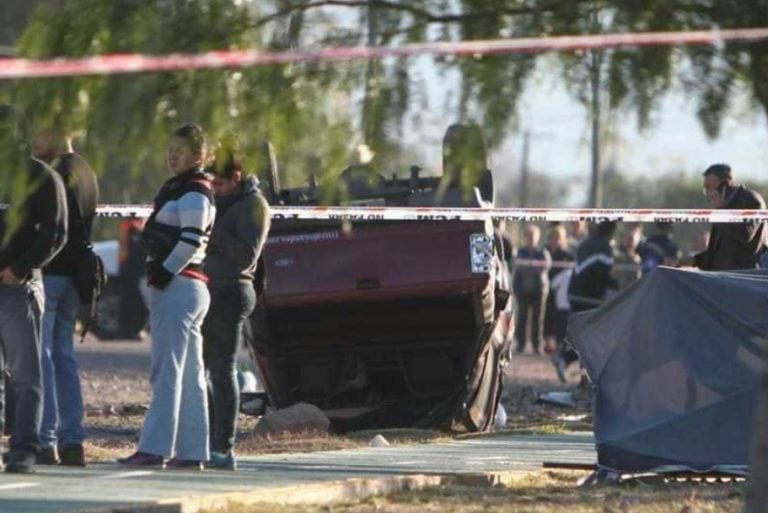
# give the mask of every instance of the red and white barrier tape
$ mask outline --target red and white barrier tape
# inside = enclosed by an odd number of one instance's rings
[[[668,222],[715,223],[735,223],[757,221],[768,221],[768,210],[625,209],[580,209],[558,208],[452,208],[430,207],[334,207],[309,206],[303,207],[275,206],[271,208],[273,219],[299,219],[373,221],[414,221],[447,220],[473,221],[502,220],[535,222],[608,221],[643,223]],[[148,217],[152,209],[151,205],[101,205],[98,210],[98,215],[102,217],[129,218],[139,218]]]
[[[512,265],[515,269],[530,268],[545,270],[554,269],[572,269],[576,267],[576,263],[572,261],[552,261],[548,263],[542,260],[528,259],[512,259]],[[616,263],[611,266],[613,271],[628,272],[634,272],[641,271],[643,268],[642,264],[620,263]]]
[[[252,50],[230,50],[193,54],[148,55],[142,54],[112,54],[81,58],[58,58],[47,60],[33,60],[16,58],[0,59],[0,79],[7,79],[116,74],[202,69],[243,68],[267,65],[327,61],[340,61],[360,59],[380,59],[388,57],[405,57],[429,54],[436,55],[477,56],[510,53],[528,53],[552,51],[567,51],[628,46],[696,45],[736,41],[755,41],[768,39],[768,27],[704,31],[632,33],[466,41],[456,42],[433,42],[409,44],[398,47],[340,47],[312,50],[267,52]]]

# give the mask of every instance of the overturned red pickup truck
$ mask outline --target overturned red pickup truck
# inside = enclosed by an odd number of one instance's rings
[[[413,427],[483,432],[492,426],[502,386],[502,368],[508,359],[512,309],[502,246],[490,220],[470,222],[455,220],[385,221],[300,220],[274,219],[264,256],[265,283],[252,324],[251,348],[272,406],[280,408],[304,401],[324,409],[335,432],[374,428]],[[355,204],[414,206],[438,205],[479,207],[493,202],[492,174],[484,168],[476,185],[469,193],[455,182],[445,185],[446,177],[419,177],[418,169],[412,168],[410,179],[385,179],[363,168],[351,168],[338,179]],[[274,177],[270,182],[274,198],[286,205],[317,205],[314,187],[278,191]]]

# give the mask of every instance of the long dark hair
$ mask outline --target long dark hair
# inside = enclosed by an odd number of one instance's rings
[[[201,126],[194,124],[186,124],[176,129],[173,133],[173,137],[177,137],[184,140],[190,149],[195,153],[204,153],[206,148],[206,136]]]

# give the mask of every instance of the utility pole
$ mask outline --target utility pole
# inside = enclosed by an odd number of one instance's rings
[[[529,130],[523,131],[523,142],[521,154],[521,170],[520,191],[519,201],[520,207],[524,208],[528,206],[529,192],[529,160],[530,142],[531,134]]]
[[[603,203],[603,179],[601,165],[600,136],[601,114],[601,91],[602,79],[601,81],[603,55],[600,50],[589,50],[589,56],[591,99],[590,111],[591,119],[591,130],[592,134],[591,143],[591,181],[589,206],[593,208],[601,208]]]

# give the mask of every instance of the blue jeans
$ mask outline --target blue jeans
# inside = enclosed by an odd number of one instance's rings
[[[205,461],[209,459],[209,433],[207,396],[203,362],[201,326],[209,307],[210,299],[207,287],[202,281],[182,276],[175,276],[165,290],[151,289],[150,319],[151,331],[151,364],[150,381],[152,389],[152,397],[141,434],[138,450],[146,453],[188,460]]]
[[[211,298],[210,309],[203,325],[204,349],[204,362],[209,374],[212,402],[210,410],[213,414],[211,424],[211,451],[227,453],[234,448],[239,408],[239,391],[235,368],[237,352],[242,344],[242,333],[244,322],[253,311],[256,303],[256,294],[252,282],[236,282],[228,284],[209,286]]]
[[[42,284],[34,280],[25,285],[0,285],[0,370],[9,369],[14,390],[15,406],[15,421],[10,442],[12,457],[28,459],[32,464],[39,445],[39,431],[41,419],[43,393],[40,360],[41,338],[41,320],[43,304],[43,295]],[[4,421],[4,387],[0,379],[0,428]]]
[[[42,446],[50,448],[77,444],[81,444],[85,438],[85,431],[83,427],[83,401],[77,361],[75,357],[73,341],[76,317],[79,304],[79,300],[73,279],[65,276],[46,275],[43,279],[45,294],[45,310],[43,315],[42,350],[42,362],[44,393],[43,414],[40,436]]]

